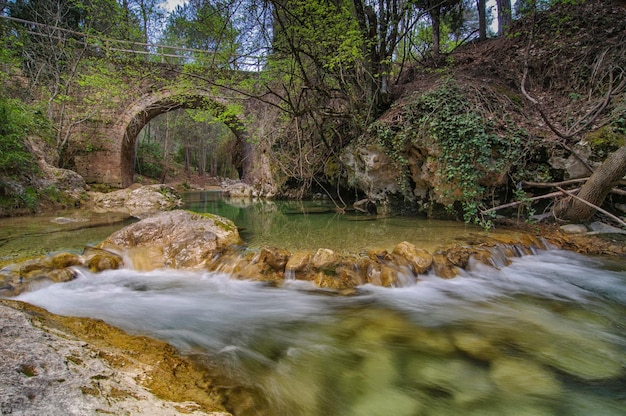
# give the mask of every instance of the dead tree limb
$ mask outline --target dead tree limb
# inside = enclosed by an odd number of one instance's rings
[[[534,197],[521,201],[516,201],[494,207],[481,211],[481,214],[484,214],[503,209],[508,208],[514,207],[522,204],[534,201],[545,199],[554,198],[562,195],[562,192],[551,192],[553,193],[546,194],[539,196]],[[580,188],[576,188],[569,191],[571,192],[576,192],[580,190]]]
[[[557,182],[543,182],[523,181],[521,182],[523,186],[529,187],[540,188],[548,188],[560,186],[565,186],[585,182],[590,178],[588,176],[583,178],[578,178]],[[621,180],[616,184],[622,186],[626,186],[626,180]],[[613,189],[612,192],[619,194],[624,191],[617,189]]]
[[[575,195],[571,192],[565,190],[560,187],[556,187],[559,191],[573,198],[607,216],[617,222],[623,227],[626,228],[626,223],[618,217],[603,209],[587,201],[586,200]]]
[[[584,184],[577,196],[583,199],[588,203],[583,203],[577,199],[567,198],[560,201],[554,210],[556,216],[574,222],[583,222],[589,220],[596,211],[589,204],[593,206],[601,206],[609,192],[613,189],[615,185],[623,179],[626,174],[626,146],[623,146],[614,152],[601,164]]]
[[[572,179],[564,181],[556,182],[547,182],[547,183],[527,181],[522,181],[522,185],[524,186],[538,188],[547,188],[561,186],[565,186],[586,181],[590,178],[586,177],[584,178],[580,178]]]

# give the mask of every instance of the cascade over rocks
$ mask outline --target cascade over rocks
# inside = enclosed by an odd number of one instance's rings
[[[71,281],[77,277],[73,267],[84,267],[93,272],[100,272],[106,270],[113,270],[121,268],[124,263],[122,257],[109,251],[93,247],[87,247],[81,255],[64,252],[53,255],[24,260],[16,264],[11,264],[0,269],[0,296],[15,296],[44,281],[61,282]]]
[[[213,214],[199,214],[182,210],[175,210],[158,214],[128,226],[111,235],[96,248],[87,247],[82,255],[64,253],[26,260],[6,266],[0,270],[0,294],[12,296],[29,289],[32,285],[45,280],[56,282],[68,281],[75,278],[74,267],[85,267],[94,272],[129,267],[143,271],[166,268],[218,271],[230,274],[235,278],[262,281],[279,284],[286,280],[310,281],[320,288],[352,291],[355,287],[365,284],[388,287],[406,286],[419,282],[420,277],[428,274],[446,278],[452,278],[478,264],[499,268],[507,266],[514,257],[533,254],[538,250],[557,247],[585,254],[626,256],[626,244],[619,240],[619,234],[597,235],[570,234],[568,230],[545,228],[540,233],[519,231],[476,234],[465,240],[440,247],[432,253],[407,242],[400,242],[390,251],[382,249],[357,254],[337,253],[324,247],[314,252],[306,251],[290,252],[284,248],[270,247],[251,249],[243,246],[236,226],[232,221]]]

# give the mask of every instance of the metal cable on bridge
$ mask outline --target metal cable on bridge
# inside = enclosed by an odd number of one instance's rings
[[[82,37],[84,40],[73,38],[73,40],[79,44],[87,47],[102,48],[105,53],[110,52],[129,53],[139,55],[145,55],[154,56],[162,58],[174,58],[183,60],[183,64],[191,62],[202,65],[208,63],[204,60],[197,61],[194,54],[199,54],[213,58],[208,66],[217,66],[215,57],[225,53],[217,51],[210,51],[185,47],[164,45],[138,42],[133,41],[109,38],[97,35],[85,33],[37,22],[26,20],[8,16],[0,15],[0,18],[18,23],[42,28],[49,29],[51,33],[44,33],[26,29],[26,33],[33,35],[45,37],[56,40],[64,40],[68,39],[53,32],[60,32],[69,35]],[[259,56],[236,54],[229,54],[228,59],[225,61],[230,65],[256,68],[256,72],[260,70],[265,57]],[[149,49],[158,50],[167,50],[182,51],[182,54],[176,54],[161,52],[154,52]],[[113,45],[129,45],[131,48],[135,46],[139,47],[139,50],[112,46]],[[89,43],[86,39],[93,38],[96,42]]]

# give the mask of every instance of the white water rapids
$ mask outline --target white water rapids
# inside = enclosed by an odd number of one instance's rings
[[[166,340],[184,352],[203,352],[211,362],[259,392],[259,415],[286,416],[350,416],[493,415],[614,416],[626,414],[626,264],[610,264],[564,251],[552,250],[513,260],[511,265],[498,270],[481,265],[455,279],[446,280],[431,276],[421,276],[418,284],[402,288],[361,287],[357,296],[338,296],[315,288],[306,282],[290,281],[280,288],[261,283],[235,280],[224,274],[165,270],[141,273],[129,269],[92,274],[82,269],[75,281],[42,286],[16,298],[58,314],[99,318],[128,331]]]

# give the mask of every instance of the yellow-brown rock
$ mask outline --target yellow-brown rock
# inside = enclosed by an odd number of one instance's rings
[[[380,274],[381,286],[388,287],[392,287],[396,286],[397,280],[397,270],[391,267],[387,266],[382,266]]]
[[[102,250],[101,252],[93,255],[85,262],[85,266],[89,268],[90,271],[95,272],[100,272],[106,270],[113,270],[121,268],[123,265],[123,259],[119,256],[109,252]]]
[[[126,250],[134,248],[151,247],[161,247],[163,255],[158,264],[152,268],[165,267],[184,269],[207,267],[215,255],[225,250],[230,246],[241,243],[237,228],[231,220],[212,214],[199,214],[182,210],[177,210],[160,213],[128,226],[109,236],[99,247],[103,248],[114,247]]]
[[[313,256],[310,263],[312,267],[318,270],[333,268],[335,267],[339,259],[336,253],[330,249],[320,248],[316,252]]]
[[[455,277],[458,273],[458,268],[452,264],[449,260],[444,254],[440,253],[433,254],[433,267],[436,275],[442,278],[451,278]]]
[[[311,260],[311,253],[307,251],[303,251],[294,253],[290,256],[285,267],[285,279],[311,280],[315,277],[308,273],[309,269],[309,265]]]
[[[63,252],[64,253],[59,253],[55,255],[48,259],[49,264],[51,268],[58,269],[81,265],[82,263],[81,259],[79,255],[73,253]]]
[[[270,267],[277,271],[284,271],[285,267],[288,262],[290,255],[289,251],[282,249],[274,247],[263,247],[261,250],[260,257],[259,261],[267,263]]]
[[[433,256],[427,251],[416,247],[412,244],[405,241],[400,243],[393,248],[393,253],[406,259],[412,267],[414,273],[418,274],[422,274],[429,270],[433,262]]]

